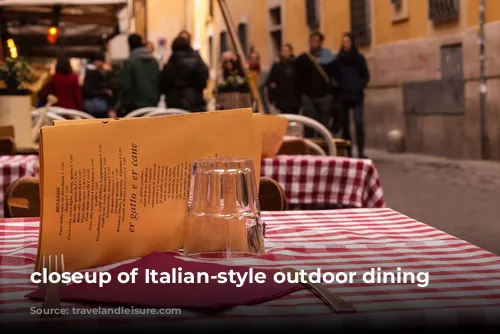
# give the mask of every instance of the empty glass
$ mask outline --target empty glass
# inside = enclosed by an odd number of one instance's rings
[[[229,158],[221,159],[205,159],[194,162],[188,208],[187,229],[184,244],[184,254],[189,256],[228,257],[236,257],[251,254],[259,254],[264,252],[263,228],[260,217],[260,213],[253,161],[244,159]]]
[[[304,125],[298,122],[292,121],[291,120],[288,124],[287,132],[287,136],[297,137],[300,138],[304,137]]]

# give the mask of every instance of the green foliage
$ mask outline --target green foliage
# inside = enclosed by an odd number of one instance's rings
[[[22,83],[31,83],[33,79],[31,69],[29,65],[25,60],[21,59],[17,59],[7,58],[4,64],[0,64],[0,80],[4,82],[8,90],[16,90],[21,89]]]

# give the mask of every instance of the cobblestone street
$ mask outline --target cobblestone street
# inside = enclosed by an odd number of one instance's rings
[[[374,160],[379,173],[385,195],[387,206],[408,216],[495,253],[500,255],[500,163],[480,161],[456,161],[433,157],[409,154],[389,154],[382,151],[369,150],[367,155]]]

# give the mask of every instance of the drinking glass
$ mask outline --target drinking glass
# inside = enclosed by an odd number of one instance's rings
[[[215,158],[195,161],[193,167],[188,205],[187,229],[184,244],[184,254],[196,257],[238,257],[264,253],[264,247],[263,226],[261,222],[260,212],[253,161],[239,158]]]
[[[304,125],[298,122],[292,121],[290,121],[288,125],[287,132],[287,136],[297,137],[300,138],[304,137]]]

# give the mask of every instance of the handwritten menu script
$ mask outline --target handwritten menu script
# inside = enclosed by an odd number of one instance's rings
[[[55,122],[54,126],[42,128],[40,143],[40,163],[41,221],[37,265],[40,270],[42,256],[64,255],[65,271],[72,271],[91,268],[146,255],[152,252],[177,250],[183,247],[193,160],[214,157],[235,157],[253,159],[257,178],[260,173],[262,136],[260,124],[249,108],[236,110],[143,118],[70,121]]]

